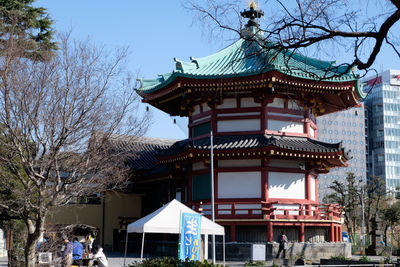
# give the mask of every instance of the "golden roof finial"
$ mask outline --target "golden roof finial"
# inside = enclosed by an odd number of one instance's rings
[[[257,9],[257,3],[256,5],[255,1],[250,1],[249,4],[249,8],[256,9]]]

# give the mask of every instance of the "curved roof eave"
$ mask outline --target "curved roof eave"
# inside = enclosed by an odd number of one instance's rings
[[[190,58],[192,62],[185,62],[174,58],[176,64],[176,68],[173,72],[162,75],[157,79],[150,80],[140,79],[141,87],[136,90],[140,95],[152,93],[170,84],[178,77],[197,79],[215,79],[250,76],[271,71],[275,71],[298,78],[311,80],[315,80],[319,72],[332,74],[332,76],[321,80],[328,82],[339,82],[356,81],[356,93],[360,98],[364,98],[364,94],[360,85],[357,75],[350,71],[341,74],[340,72],[343,68],[339,66],[333,66],[333,62],[320,60],[302,56],[301,54],[295,53],[291,53],[289,58],[285,60],[285,55],[290,52],[287,51],[279,52],[281,58],[277,60],[273,59],[266,63],[264,59],[254,54],[246,55],[246,49],[245,45],[252,49],[258,49],[250,46],[243,38],[239,40],[223,49],[211,55],[200,58]],[[310,65],[310,71],[305,71],[306,65]],[[295,64],[305,64],[296,69]],[[286,64],[278,61],[287,60]]]

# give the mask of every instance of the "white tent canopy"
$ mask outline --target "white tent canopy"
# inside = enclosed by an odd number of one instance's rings
[[[128,233],[143,233],[142,239],[141,260],[143,257],[144,237],[146,233],[163,233],[180,234],[180,229],[181,217],[182,213],[192,213],[199,214],[175,199],[157,210],[146,216],[128,225],[127,230],[127,234],[125,248],[125,256],[126,258],[127,247]],[[225,248],[224,227],[214,222],[203,216],[201,216],[201,234],[210,235],[223,235],[223,246],[224,266],[225,264]],[[124,267],[125,265],[125,258],[124,260]]]
[[[180,234],[180,222],[182,213],[192,213],[199,214],[175,199],[170,202],[152,213],[128,225],[128,233],[136,232],[139,233],[171,233]],[[214,235],[224,235],[224,227],[217,224],[213,222],[206,217],[202,216],[201,223],[201,234]]]

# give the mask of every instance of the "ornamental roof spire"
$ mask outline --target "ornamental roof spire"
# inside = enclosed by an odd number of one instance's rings
[[[245,26],[248,27],[259,27],[259,24],[254,20],[257,18],[262,18],[260,17],[264,16],[264,12],[260,9],[258,11],[257,6],[257,4],[253,1],[252,0],[249,4],[249,9],[242,12],[240,12],[240,15],[245,18],[248,18],[249,20]]]

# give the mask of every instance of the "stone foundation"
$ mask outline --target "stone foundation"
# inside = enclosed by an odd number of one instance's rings
[[[308,261],[317,262],[322,258],[328,259],[334,256],[341,256],[351,258],[351,243],[337,242],[310,243],[306,242],[307,243],[289,243],[286,253],[286,258],[295,261],[298,259],[304,259]],[[226,244],[226,261],[246,261],[252,259],[252,243],[244,243],[230,242]],[[276,257],[279,247],[278,243],[264,243],[265,247],[265,261],[271,261]],[[217,260],[222,260],[222,243],[217,243],[216,246],[217,254],[216,252]],[[211,243],[209,243],[209,258],[212,258],[212,252]]]

